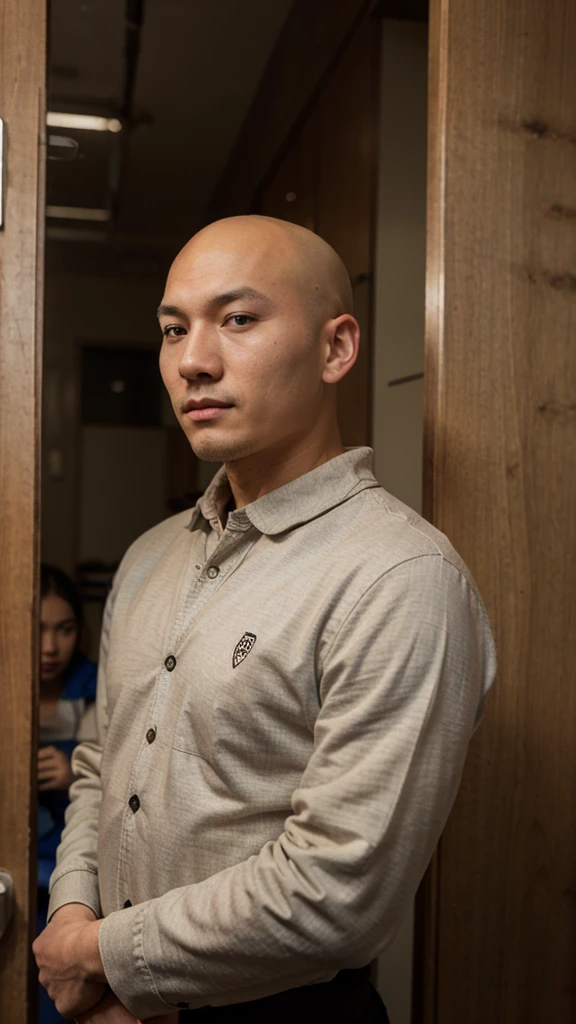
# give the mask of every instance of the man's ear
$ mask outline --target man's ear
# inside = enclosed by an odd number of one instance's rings
[[[327,333],[326,340],[326,357],[322,377],[325,383],[334,384],[341,380],[352,367],[357,359],[360,340],[360,328],[354,317],[350,314],[344,314],[326,323],[325,329]]]

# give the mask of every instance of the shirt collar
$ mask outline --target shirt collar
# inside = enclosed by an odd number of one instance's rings
[[[246,528],[252,524],[263,534],[276,535],[291,529],[323,514],[364,489],[380,486],[372,471],[372,448],[360,447],[349,450],[290,482],[268,493],[242,509],[233,511],[229,517],[229,524],[239,529]],[[194,529],[202,517],[216,527],[219,520],[219,511],[223,509],[232,494],[225,469],[221,467],[194,509],[188,529]]]

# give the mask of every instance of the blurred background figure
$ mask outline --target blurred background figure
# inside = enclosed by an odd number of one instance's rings
[[[81,600],[73,582],[62,570],[44,563],[41,568],[40,657],[40,708],[38,770],[38,933],[46,926],[49,878],[55,866],[56,851],[64,825],[64,815],[69,802],[68,790],[73,780],[71,756],[78,741],[95,738],[95,705],[97,665],[80,651],[83,619]],[[39,1024],[52,1024],[63,1020],[44,989],[39,985]]]

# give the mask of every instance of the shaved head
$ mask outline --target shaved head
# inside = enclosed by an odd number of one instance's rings
[[[337,317],[345,313],[352,313],[353,299],[351,286],[347,271],[341,259],[332,247],[315,233],[301,226],[275,218],[257,215],[243,215],[223,219],[209,225],[194,235],[178,254],[171,270],[178,271],[183,261],[187,263],[206,247],[232,247],[247,254],[259,253],[263,262],[292,278],[301,296],[303,303],[311,313],[315,325],[325,319]]]
[[[177,416],[198,458],[228,463],[258,459],[286,459],[290,451],[309,450],[311,445],[321,453],[337,451],[340,444],[336,415],[336,384],[353,365],[358,350],[359,328],[352,315],[352,292],[346,269],[336,252],[320,237],[300,226],[263,216],[241,216],[219,220],[198,232],[181,250],[172,264],[158,313],[163,339],[159,365]]]

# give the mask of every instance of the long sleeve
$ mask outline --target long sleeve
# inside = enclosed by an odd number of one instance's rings
[[[115,592],[111,592],[105,607],[101,637],[96,702],[96,739],[88,741],[84,739],[76,746],[72,755],[72,768],[75,778],[70,790],[70,801],[65,818],[66,823],[58,850],[56,867],[50,879],[50,898],[48,919],[63,905],[74,902],[82,903],[91,908],[97,917],[101,917],[97,863],[98,823],[102,795],[100,773],[100,763],[108,722],[106,699],[106,666],[110,623]],[[83,736],[89,734],[85,726]]]
[[[421,555],[401,564],[378,578],[353,608],[326,650],[320,678],[321,709],[316,722],[314,750],[295,793],[283,833],[253,856],[198,883],[173,890],[163,896],[108,916],[100,930],[100,948],[108,981],[123,1003],[142,1020],[180,1005],[230,1004],[331,977],[339,969],[365,965],[393,940],[442,831],[456,794],[467,748],[495,670],[494,648],[485,613],[474,590],[461,572],[440,555]],[[71,828],[65,844],[66,860],[75,834]]]

